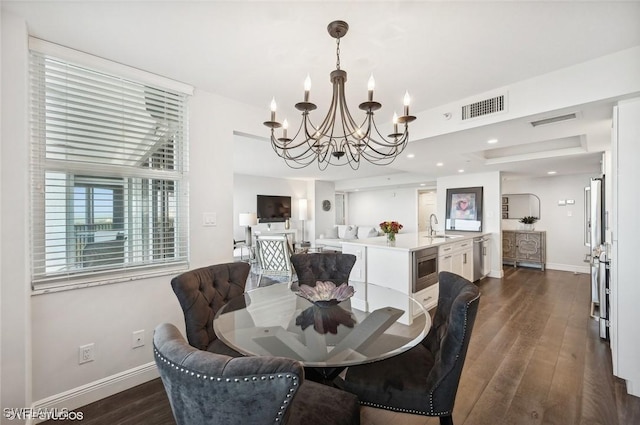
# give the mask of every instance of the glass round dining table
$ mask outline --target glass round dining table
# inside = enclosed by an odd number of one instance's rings
[[[353,297],[334,305],[320,306],[298,295],[285,282],[251,290],[229,301],[216,315],[213,324],[216,335],[229,346],[245,355],[286,357],[298,360],[307,368],[336,368],[341,371],[344,367],[376,361],[402,353],[422,341],[431,327],[431,317],[421,304],[411,297],[398,291],[371,284],[352,283],[356,289]]]

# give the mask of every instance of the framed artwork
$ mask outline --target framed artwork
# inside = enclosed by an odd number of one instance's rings
[[[508,204],[503,204],[502,207],[502,211],[504,212],[508,212]]]
[[[509,218],[508,213],[509,212],[502,212],[502,219],[507,219]]]
[[[503,206],[504,204],[508,204],[509,202],[509,198],[505,196],[503,196],[502,198],[502,202]]]
[[[483,207],[483,187],[471,187],[467,188],[461,188],[447,189],[446,217],[445,230],[468,231],[482,231]]]

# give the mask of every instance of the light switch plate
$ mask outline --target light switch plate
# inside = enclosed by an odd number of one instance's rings
[[[564,206],[566,205],[566,201],[564,200],[558,200],[558,206]]]
[[[215,213],[203,213],[203,226],[216,226],[217,224],[217,214]]]

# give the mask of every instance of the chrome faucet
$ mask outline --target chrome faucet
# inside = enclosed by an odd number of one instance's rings
[[[430,216],[429,220],[430,236],[432,236],[436,234],[436,230],[434,228],[434,224],[438,225],[438,220],[436,215],[432,213]]]

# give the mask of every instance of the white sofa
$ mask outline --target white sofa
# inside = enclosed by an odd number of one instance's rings
[[[338,251],[342,251],[342,244],[345,240],[364,239],[379,236],[380,234],[378,226],[372,225],[334,225],[333,227],[320,234],[318,239],[316,239],[316,246]]]

